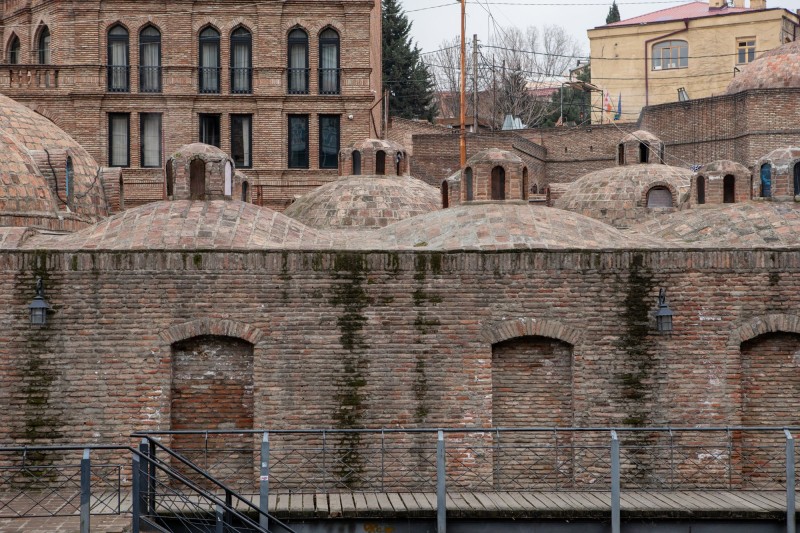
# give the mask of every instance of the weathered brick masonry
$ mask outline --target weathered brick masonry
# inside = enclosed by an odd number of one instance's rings
[[[793,374],[800,323],[800,256],[790,251],[659,251],[377,252],[198,252],[4,252],[0,254],[1,400],[6,407],[0,414],[5,442],[45,444],[68,441],[115,441],[135,430],[223,423],[212,415],[182,422],[182,412],[206,413],[210,401],[222,416],[228,408],[217,393],[183,393],[186,379],[201,380],[203,361],[218,380],[227,372],[244,394],[240,409],[249,409],[247,356],[220,374],[222,361],[197,358],[191,362],[191,376],[182,370],[188,341],[208,336],[231,337],[252,345],[252,426],[278,428],[331,427],[404,427],[540,423],[583,426],[789,424],[800,406]],[[28,326],[27,311],[35,275],[44,277],[54,312],[44,330]],[[656,335],[652,316],[659,287],[667,287],[676,324],[673,335]],[[236,411],[224,427],[249,426],[249,413]],[[527,401],[507,401],[517,390]]]

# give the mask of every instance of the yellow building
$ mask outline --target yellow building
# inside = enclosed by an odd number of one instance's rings
[[[800,38],[800,16],[782,8],[768,9],[765,0],[751,0],[750,7],[744,7],[743,0],[735,0],[731,7],[723,0],[711,0],[711,3],[692,2],[614,23],[589,30],[592,82],[604,90],[604,94],[596,93],[593,98],[593,123],[615,120],[630,122],[637,120],[642,107],[676,101],[687,98],[701,98],[725,93],[726,87],[741,68],[766,51]],[[686,92],[679,96],[680,88]]]

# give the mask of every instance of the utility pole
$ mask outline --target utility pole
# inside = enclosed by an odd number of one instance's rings
[[[497,89],[496,78],[495,61],[495,57],[493,53],[492,58],[492,79],[493,93],[492,116],[492,131],[496,130],[497,102]]]
[[[390,90],[386,89],[384,93],[384,125],[382,139],[388,139],[389,115],[389,104]]]
[[[465,127],[466,115],[466,91],[465,91],[466,77],[466,0],[461,0],[461,45],[460,98],[460,167],[466,167],[466,131]]]
[[[473,39],[473,132],[478,134],[479,130],[478,119],[479,121],[478,104],[478,41],[477,34],[473,34]]]

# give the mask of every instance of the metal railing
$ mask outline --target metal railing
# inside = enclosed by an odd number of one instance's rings
[[[221,67],[198,67],[199,87],[199,92],[203,94],[219,94],[221,90],[220,76],[221,72]]]
[[[124,93],[130,91],[130,66],[117,66],[109,65],[107,68],[107,88],[108,92],[120,92]]]
[[[252,93],[252,68],[246,67],[230,67],[231,91],[232,94],[248,94]]]
[[[162,66],[139,66],[139,90],[143,93],[158,93],[162,92]]]
[[[336,95],[340,94],[340,75],[341,69],[337,68],[319,68],[319,94],[324,95]]]
[[[309,94],[309,75],[310,69],[306,68],[287,68],[288,84],[287,92],[290,94]]]

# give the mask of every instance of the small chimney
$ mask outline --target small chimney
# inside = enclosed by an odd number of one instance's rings
[[[725,6],[727,5],[725,0],[710,0],[709,3],[709,7],[712,9],[720,9]]]
[[[767,8],[766,1],[767,0],[750,0],[750,9],[758,10],[762,10]]]

